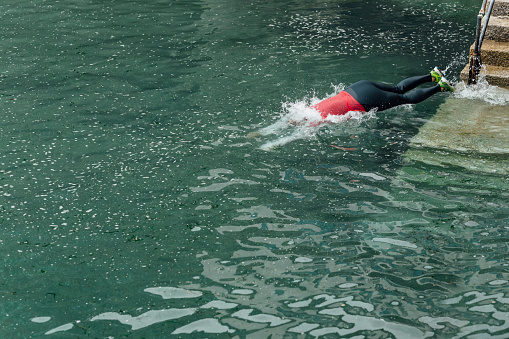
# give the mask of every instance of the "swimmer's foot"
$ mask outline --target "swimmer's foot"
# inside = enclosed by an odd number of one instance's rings
[[[438,67],[435,67],[430,73],[432,77],[434,83],[440,83],[441,79],[444,78],[443,74]]]
[[[442,92],[454,92],[455,90],[455,89],[452,85],[446,78],[442,77],[442,78],[439,83]]]

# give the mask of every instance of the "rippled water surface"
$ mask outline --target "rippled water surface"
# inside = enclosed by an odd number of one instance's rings
[[[422,338],[509,338],[509,260],[509,183],[506,175],[470,171],[460,167],[404,161],[409,142],[448,96],[441,93],[421,104],[353,118],[349,121],[306,128],[288,126],[288,118],[305,114],[308,104],[329,96],[360,79],[394,82],[440,65],[454,82],[467,60],[467,50],[472,41],[478,1],[374,1],[219,1],[18,0],[1,3],[0,105],[0,251],[2,259],[0,286],[0,335],[6,338],[53,337],[58,338],[271,337]],[[477,102],[483,99],[474,90],[457,94]],[[246,136],[261,129],[268,135]]]

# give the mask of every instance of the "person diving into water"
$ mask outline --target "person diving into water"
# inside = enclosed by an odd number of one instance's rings
[[[380,83],[364,80],[355,83],[345,89],[335,96],[326,99],[310,107],[316,110],[320,113],[322,119],[326,119],[329,115],[344,115],[349,112],[355,111],[366,112],[372,110],[381,111],[401,105],[406,104],[416,104],[439,92],[454,92],[454,88],[436,66],[429,74],[407,78],[395,85]],[[435,82],[436,86],[420,89],[414,89],[418,86],[429,82]],[[304,121],[298,121],[290,120],[290,124],[303,124],[308,120],[304,118]]]
[[[305,116],[282,119],[271,125],[250,133],[246,137],[251,138],[279,133],[286,130],[289,126],[315,127],[328,122],[345,121],[351,118],[353,112],[383,111],[401,105],[418,103],[439,92],[454,92],[455,90],[451,83],[447,80],[436,66],[431,72],[425,75],[407,78],[395,85],[380,83],[364,80],[355,83],[333,96],[307,108],[315,113]],[[272,149],[301,138],[307,135],[301,127],[289,135],[282,136],[276,140],[265,143],[260,148],[266,150]],[[416,89],[420,85],[431,82],[437,84],[431,87]],[[341,119],[327,119],[335,116]]]

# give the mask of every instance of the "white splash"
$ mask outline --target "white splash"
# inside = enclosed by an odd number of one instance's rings
[[[467,86],[462,82],[456,85],[456,92],[454,92],[454,96],[457,98],[473,99],[480,100],[484,101],[493,105],[498,105],[502,106],[509,105],[509,91],[505,89],[495,86],[491,85],[482,77],[481,77],[476,85],[471,85]]]
[[[297,140],[314,138],[319,130],[326,125],[343,123],[349,120],[356,120],[361,121],[367,118],[369,119],[375,117],[374,112],[349,112],[345,115],[337,116],[332,115],[323,120],[319,112],[310,107],[325,99],[329,98],[337,94],[346,87],[342,84],[337,86],[333,86],[334,90],[333,93],[321,99],[314,96],[294,102],[286,102],[282,104],[282,111],[281,116],[275,123],[248,134],[247,138],[263,137],[271,135],[278,135],[277,139],[266,142],[258,148],[262,150],[269,151]]]
[[[254,291],[253,290],[245,289],[235,289],[230,293],[234,294],[243,295],[249,295],[254,293]]]
[[[306,257],[299,257],[295,259],[295,262],[300,263],[305,263],[312,262],[313,260],[313,259]]]

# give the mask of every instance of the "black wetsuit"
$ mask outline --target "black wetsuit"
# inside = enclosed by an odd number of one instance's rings
[[[359,104],[363,106],[366,111],[376,108],[380,111],[404,104],[415,104],[420,102],[441,91],[441,87],[438,85],[427,88],[411,90],[422,84],[433,81],[431,75],[428,74],[423,76],[415,76],[404,80],[395,85],[381,83],[377,83],[366,80],[360,81],[350,86],[344,90],[351,95]]]

